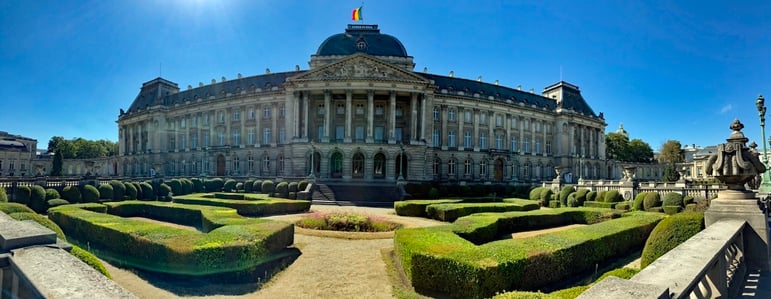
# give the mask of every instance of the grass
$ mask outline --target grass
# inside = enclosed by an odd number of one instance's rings
[[[328,213],[316,212],[302,218],[296,222],[297,226],[305,229],[324,230],[351,232],[389,232],[401,227],[400,224],[394,223],[378,217],[349,213]]]

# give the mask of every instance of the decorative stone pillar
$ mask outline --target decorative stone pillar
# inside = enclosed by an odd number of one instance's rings
[[[754,155],[749,150],[745,145],[748,140],[741,131],[744,127],[737,119],[729,126],[733,130],[726,143],[718,145],[716,153],[709,158],[706,171],[725,184],[729,188],[718,193],[718,198],[711,201],[710,207],[705,213],[705,224],[709,226],[723,219],[738,219],[747,221],[753,233],[744,232],[745,259],[750,266],[765,271],[771,270],[769,262],[768,229],[767,217],[758,206],[755,193],[745,189],[745,184],[760,174],[766,171],[765,165]]]
[[[553,168],[557,176],[552,180],[551,189],[554,191],[558,193],[560,191],[564,184],[564,180],[562,176],[562,174],[563,170],[561,166],[557,166]]]
[[[624,178],[621,180],[620,185],[619,192],[625,200],[634,200],[635,192],[637,184],[635,178],[637,167],[630,165],[623,167],[623,172]]]

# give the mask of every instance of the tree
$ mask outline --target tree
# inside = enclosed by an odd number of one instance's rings
[[[639,139],[634,139],[631,141],[624,135],[617,133],[608,133],[606,137],[606,156],[610,159],[626,162],[634,162],[649,163],[653,161],[653,151],[649,144]]]
[[[48,143],[47,151],[50,153],[52,153],[56,151],[59,147],[59,145],[65,141],[63,137],[59,136],[53,136]]]
[[[114,156],[118,154],[118,147],[117,143],[107,140],[102,140],[94,141],[78,138],[67,140],[58,136],[54,136],[49,142],[49,152],[59,151],[63,159],[90,159],[110,156]]]
[[[675,163],[679,163],[684,161],[684,153],[681,147],[681,143],[676,140],[668,140],[662,145],[659,158],[660,162],[674,165]]]
[[[630,157],[631,162],[637,162],[648,163],[652,162],[654,157],[652,149],[649,144],[645,142],[640,139],[634,139],[629,142],[628,147],[628,152]]]
[[[52,168],[51,171],[51,176],[61,176],[62,169],[63,165],[63,158],[61,154],[61,151],[57,150],[55,152]]]

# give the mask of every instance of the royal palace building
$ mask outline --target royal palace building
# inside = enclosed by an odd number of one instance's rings
[[[493,83],[415,71],[413,59],[396,37],[380,33],[377,25],[349,25],[345,32],[329,36],[310,58],[309,69],[265,74],[211,82],[182,90],[176,83],[160,78],[144,83],[133,104],[118,117],[120,154],[118,164],[120,175],[137,176],[159,173],[168,176],[200,176],[301,177],[312,175],[321,180],[374,182],[398,180],[456,182],[531,182],[554,179],[556,166],[561,167],[568,181],[576,177],[597,179],[611,176],[605,162],[604,119],[602,113],[596,114],[583,98],[578,87],[563,81],[548,86],[539,94]]]

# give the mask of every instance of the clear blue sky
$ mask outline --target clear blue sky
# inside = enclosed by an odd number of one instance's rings
[[[364,1],[364,23],[380,24],[381,32],[399,37],[416,64],[415,70],[443,74],[453,70],[456,77],[475,79],[481,75],[486,82],[497,80],[504,85],[539,91],[561,78],[580,87],[582,94],[597,113],[604,112],[609,131],[614,131],[621,122],[634,138],[642,138],[656,150],[668,139],[680,140],[683,144],[711,145],[726,141],[729,123],[736,117],[744,122],[749,139],[760,139],[759,121],[754,103],[759,93],[767,96],[771,107],[771,2],[766,0],[728,1],[498,1],[386,1]],[[237,0],[101,1],[0,1],[0,130],[37,139],[43,149],[52,136],[117,140],[117,117],[120,108],[127,109],[143,83],[161,75],[182,88],[215,79],[262,74],[268,67],[274,72],[293,70],[295,65],[307,70],[309,58],[327,36],[342,32],[349,22],[352,9],[361,5],[362,1],[277,1]]]

